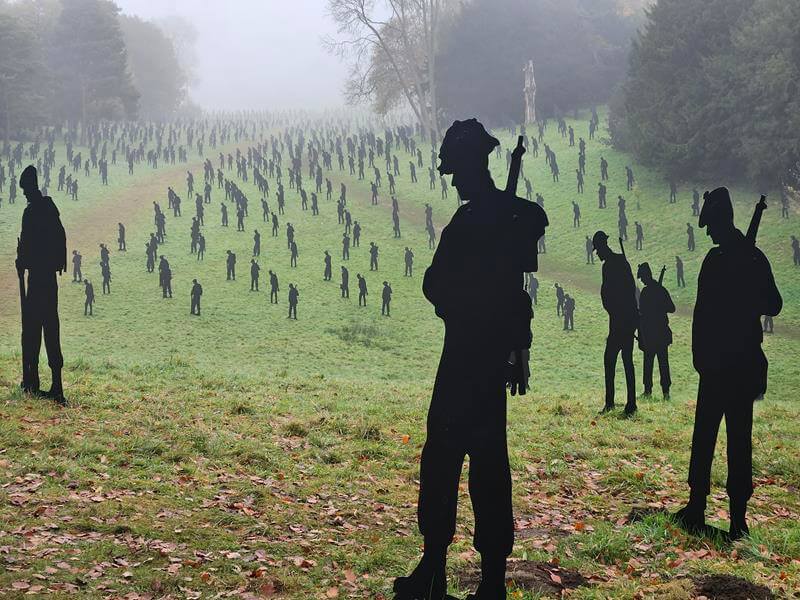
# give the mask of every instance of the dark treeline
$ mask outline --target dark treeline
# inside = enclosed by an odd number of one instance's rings
[[[6,2],[0,1],[0,130],[6,138],[25,138],[27,132],[43,124],[68,121],[92,122],[103,119],[166,118],[174,116],[187,104],[187,79],[169,35],[155,24],[120,14],[119,8],[110,0],[62,0]]]
[[[631,40],[642,21],[641,7],[627,5],[616,0],[474,0],[466,4],[444,28],[438,60],[439,73],[438,98],[446,122],[464,115],[477,115],[490,125],[505,126],[519,122],[524,114],[524,100],[521,90],[524,79],[523,69],[529,59],[534,61],[537,88],[537,117],[550,117],[568,113],[578,108],[607,102],[614,89],[624,79]]]
[[[793,178],[800,152],[800,95],[797,82],[800,78],[800,2],[781,0],[660,0],[649,10],[647,23],[632,46],[628,79],[611,105],[610,128],[616,145],[633,152],[641,162],[662,168],[673,179],[704,178],[744,179],[772,188]]]

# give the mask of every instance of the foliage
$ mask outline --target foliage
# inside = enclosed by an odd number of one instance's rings
[[[134,86],[128,68],[125,44],[117,19],[118,7],[110,0],[62,0],[63,7],[54,31],[50,60],[56,80],[58,97],[57,114],[63,118],[82,120],[104,118],[118,119],[135,117],[137,113],[137,103],[139,95]]]
[[[129,62],[134,84],[141,95],[139,102],[141,116],[163,118],[173,116],[185,100],[187,91],[187,78],[182,68],[173,42],[157,24],[140,19],[136,16],[120,15],[119,22],[127,50]]]
[[[6,138],[21,130],[33,128],[39,120],[46,117],[47,99],[45,82],[46,76],[41,48],[37,45],[34,31],[20,19],[8,14],[0,13],[0,129]]]
[[[641,13],[628,7],[622,15],[615,0],[476,0],[467,4],[448,24],[444,33],[439,58],[440,79],[439,98],[445,120],[476,115],[489,124],[504,125],[521,122],[524,114],[523,67],[532,58],[535,67],[537,88],[537,112],[544,116],[553,116],[579,107],[606,101],[615,85],[624,77],[627,49]]]
[[[740,178],[746,175],[754,182],[775,184],[798,159],[800,146],[796,133],[800,120],[800,97],[796,82],[800,73],[800,40],[795,32],[800,10],[798,3],[775,0],[661,0],[648,13],[648,24],[632,49],[628,78],[621,92],[622,98],[612,103],[611,133],[619,147],[631,149],[644,163],[663,166],[673,178],[709,177]]]

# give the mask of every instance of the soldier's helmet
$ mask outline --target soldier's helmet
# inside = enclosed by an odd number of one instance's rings
[[[594,249],[607,246],[608,235],[602,230],[598,230],[592,237],[592,242]]]
[[[474,118],[463,121],[455,121],[447,131],[442,142],[439,154],[440,162],[438,170],[441,175],[453,174],[456,169],[475,165],[476,159],[483,159],[489,155],[500,142],[488,133],[482,124]]]
[[[37,170],[33,165],[29,165],[21,172],[19,183],[20,187],[26,192],[38,190],[38,181]]]
[[[637,278],[641,280],[652,277],[652,272],[651,268],[647,262],[645,262],[638,265],[637,274]]]
[[[726,187],[719,187],[712,191],[703,193],[704,202],[699,215],[699,227],[705,227],[710,224],[714,224],[727,221],[732,223],[733,219],[733,208],[729,192]]]

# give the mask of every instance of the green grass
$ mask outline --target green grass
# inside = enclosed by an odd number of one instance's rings
[[[120,596],[131,592],[178,596],[240,590],[261,593],[272,583],[292,598],[320,597],[336,586],[341,597],[390,597],[391,579],[412,567],[422,545],[415,521],[419,453],[424,442],[425,415],[441,346],[442,326],[421,294],[421,276],[432,255],[424,230],[423,203],[434,205],[434,223],[444,226],[456,206],[454,190],[445,202],[428,190],[425,168],[413,186],[405,173],[397,178],[403,239],[392,239],[390,203],[385,181],[380,206],[370,206],[368,181],[359,182],[334,169],[331,180],[347,182],[350,211],[363,225],[362,247],[350,250],[351,293],[357,271],[367,275],[370,293],[366,309],[339,297],[340,232],[333,203],[320,198],[320,217],[301,212],[297,195],[287,187],[287,211],[276,239],[260,218],[259,196],[252,185],[239,182],[251,200],[246,234],[219,227],[220,190],[206,213],[207,260],[199,264],[188,250],[191,203],[184,198],[184,218],[167,220],[168,243],[161,248],[174,269],[173,300],[162,300],[156,274],[146,274],[143,244],[152,229],[152,200],[166,208],[166,185],[185,195],[184,165],[127,173],[124,167],[112,168],[109,188],[81,176],[81,199],[76,204],[55,193],[72,247],[84,254],[84,273],[96,283],[95,316],[83,317],[83,288],[63,277],[60,298],[68,409],[61,410],[16,392],[19,362],[16,284],[12,258],[22,205],[0,207],[0,336],[0,593],[15,598],[14,581],[89,597]],[[759,241],[772,262],[786,306],[765,346],[772,365],[769,398],[757,405],[754,425],[756,492],[752,503],[753,537],[732,549],[682,535],[658,515],[632,524],[624,519],[634,505],[675,509],[684,498],[697,377],[690,365],[690,318],[698,268],[709,242],[697,229],[698,251],[685,253],[684,224],[690,219],[691,184],[681,184],[678,205],[668,205],[668,184],[656,173],[634,164],[638,189],[626,195],[622,178],[629,159],[598,140],[588,143],[587,195],[577,197],[573,177],[578,151],[567,147],[551,122],[545,138],[559,156],[562,183],[552,184],[542,158],[527,157],[524,170],[544,197],[550,223],[546,255],[541,257],[540,298],[534,323],[533,391],[509,402],[509,438],[517,518],[532,523],[521,527],[513,556],[557,561],[595,579],[595,586],[575,592],[578,598],[632,598],[637,590],[671,586],[683,575],[729,571],[789,593],[800,576],[799,442],[794,391],[799,381],[800,286],[787,243],[798,217],[782,222],[775,207],[766,212]],[[645,223],[645,252],[628,249],[630,261],[672,266],[675,254],[685,257],[687,289],[673,289],[674,271],[665,278],[680,310],[672,320],[673,397],[644,399],[636,419],[595,415],[602,402],[602,349],[607,321],[599,303],[599,265],[584,266],[583,239],[599,227],[616,233],[616,195],[628,197],[628,219]],[[262,232],[262,268],[276,270],[281,282],[280,305],[270,305],[263,276],[259,294],[249,292],[248,264],[254,226]],[[464,486],[451,573],[478,561],[471,549],[472,519]],[[725,527],[725,439],[721,434],[708,516]],[[576,332],[565,333],[555,314],[554,281],[560,282],[577,300]],[[601,152],[610,162],[609,209],[598,210],[594,194]],[[97,243],[111,247],[112,295],[101,296]],[[757,192],[733,188],[738,223],[745,229]],[[203,317],[189,317],[189,287],[194,276],[204,285]],[[284,229],[287,219],[294,224],[300,253],[298,268],[290,269]],[[380,282],[387,279],[394,288],[391,318],[380,317]],[[299,321],[289,320],[286,294],[290,281],[300,287]],[[238,253],[237,282],[225,282],[225,249]],[[128,253],[116,253],[116,221],[123,218],[128,228]],[[403,247],[415,249],[415,276],[403,278]],[[380,272],[369,273],[368,242],[381,246]],[[324,249],[333,255],[334,282],[322,281]],[[583,226],[572,229],[571,200],[582,203]],[[491,162],[498,185],[505,181],[505,157]],[[496,131],[505,147],[513,142],[510,131]],[[582,120],[574,123],[578,136],[588,128]],[[201,179],[197,156],[189,167]]]

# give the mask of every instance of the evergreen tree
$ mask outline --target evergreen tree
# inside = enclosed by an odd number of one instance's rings
[[[84,121],[104,118],[115,119],[136,117],[139,94],[134,86],[128,69],[126,48],[117,19],[119,8],[110,0],[62,0],[63,7],[54,31],[50,63],[57,83],[57,102],[59,117]]]

